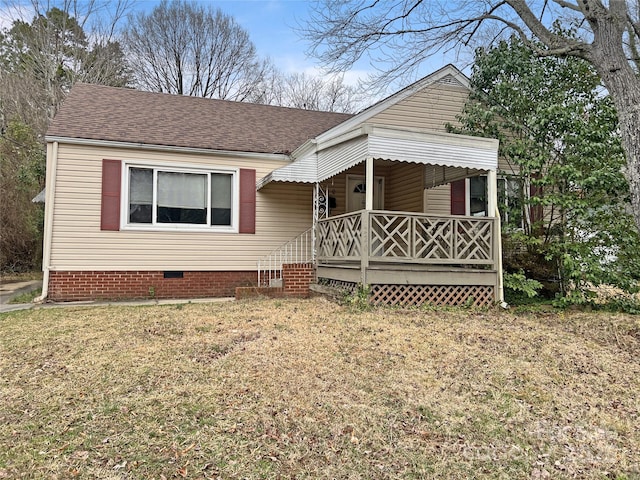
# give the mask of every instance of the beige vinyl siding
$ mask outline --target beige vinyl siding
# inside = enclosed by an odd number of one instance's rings
[[[194,154],[94,147],[60,144],[59,148],[50,265],[52,270],[175,270],[230,271],[255,270],[258,259],[310,227],[312,222],[312,186],[287,183],[270,185],[257,193],[256,218],[256,234],[245,234],[202,232],[139,231],[135,230],[100,231],[101,179],[102,159],[116,159],[128,162],[146,162],[174,167],[183,165],[256,169],[258,179],[284,163],[272,160],[233,158]]]
[[[324,189],[328,191],[329,195],[335,199],[336,203],[336,207],[330,210],[330,216],[342,215],[346,210],[346,173],[343,173],[322,182],[321,184]],[[357,170],[361,170],[363,176],[364,172],[364,169],[357,166],[349,171]]]
[[[506,161],[503,157],[499,156],[498,159],[498,174],[515,174],[519,173],[519,169],[518,166],[510,164],[510,163]]]
[[[342,173],[321,182],[321,186],[328,191],[330,196],[336,199],[336,207],[329,212],[331,216],[341,215],[346,212],[347,194],[347,185],[346,180],[348,175],[365,176],[365,165],[362,163],[353,167]],[[384,205],[385,209],[389,209],[388,202],[389,202],[388,183],[393,170],[398,164],[387,162],[376,161],[374,164],[374,176],[384,178],[385,186],[385,192]]]
[[[427,189],[424,191],[425,197],[425,205],[424,212],[429,214],[438,215],[451,215],[451,206],[450,183],[436,187]]]
[[[391,169],[386,181],[385,204],[385,209],[398,211],[413,212],[422,212],[423,206],[423,199],[424,179],[423,172],[424,166],[420,164],[399,163],[395,163]]]
[[[465,88],[435,83],[403,100],[374,116],[367,122],[373,124],[406,127],[446,132],[445,123],[457,124],[456,116],[461,113],[468,96],[469,91]]]
[[[425,188],[431,188],[465,178],[469,176],[477,175],[483,173],[482,171],[473,170],[464,168],[450,167],[435,165],[428,165],[424,167],[425,183]]]

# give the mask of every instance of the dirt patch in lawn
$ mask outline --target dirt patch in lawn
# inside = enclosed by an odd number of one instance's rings
[[[0,478],[235,478],[239,479],[282,478],[640,478],[640,320],[636,317],[620,315],[546,313],[528,316],[494,311],[440,311],[383,309],[359,313],[320,299],[292,301],[266,300],[190,305],[47,309],[0,315]]]

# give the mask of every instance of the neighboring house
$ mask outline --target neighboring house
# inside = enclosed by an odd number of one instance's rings
[[[486,303],[502,299],[500,228],[497,212],[497,140],[446,133],[445,123],[455,122],[468,95],[468,79],[453,66],[447,66],[356,115],[321,112],[155,93],[83,84],[74,86],[48,131],[43,296],[58,301],[109,298],[232,296],[237,288],[284,284],[284,292],[303,295],[313,274],[322,282],[351,288],[358,283],[370,285],[374,303]]]

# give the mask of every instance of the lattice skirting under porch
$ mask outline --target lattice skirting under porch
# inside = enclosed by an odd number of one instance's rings
[[[370,302],[375,305],[416,305],[429,304],[443,306],[472,305],[477,306],[487,306],[494,302],[494,286],[440,286],[418,285],[371,285]]]
[[[338,280],[322,278],[318,279],[321,284],[340,291],[346,293],[353,293],[357,290],[357,285],[356,283]]]
[[[412,305],[419,306],[425,304],[441,306],[456,306],[463,305],[484,306],[491,305],[495,301],[494,286],[447,286],[411,285],[377,285],[370,286],[370,302],[374,305],[400,305],[405,306]],[[358,286],[354,283],[334,280],[324,280],[325,285],[348,292],[354,292]]]

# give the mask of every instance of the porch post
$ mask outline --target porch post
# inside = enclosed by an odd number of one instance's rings
[[[316,237],[317,225],[319,218],[319,204],[320,186],[318,182],[316,182],[315,185],[313,197],[313,214],[311,235],[312,249],[312,259],[315,264],[317,252],[317,241]]]
[[[494,265],[497,273],[496,284],[496,301],[501,304],[504,303],[504,294],[503,271],[502,251],[501,232],[501,220],[499,211],[496,209],[496,214],[494,232],[495,237],[494,240]]]
[[[369,243],[370,233],[369,235],[370,225],[370,219],[369,210],[360,211],[361,219],[361,236],[360,240],[361,244],[361,266],[361,284],[364,286],[368,284],[367,273],[369,266],[369,252],[370,248]]]
[[[374,184],[374,159],[371,157],[367,157],[365,162],[366,166],[365,180],[366,184],[366,195],[365,210],[373,210]]]
[[[500,214],[498,204],[497,172],[494,170],[489,170],[487,176],[487,202],[488,216],[494,217],[493,241],[494,267],[496,271],[496,283],[495,287],[496,301],[500,303],[504,301],[504,294],[502,264],[501,224]]]
[[[498,201],[497,178],[497,172],[494,170],[489,170],[487,174],[487,216],[492,217],[496,217],[496,211],[498,207]]]

